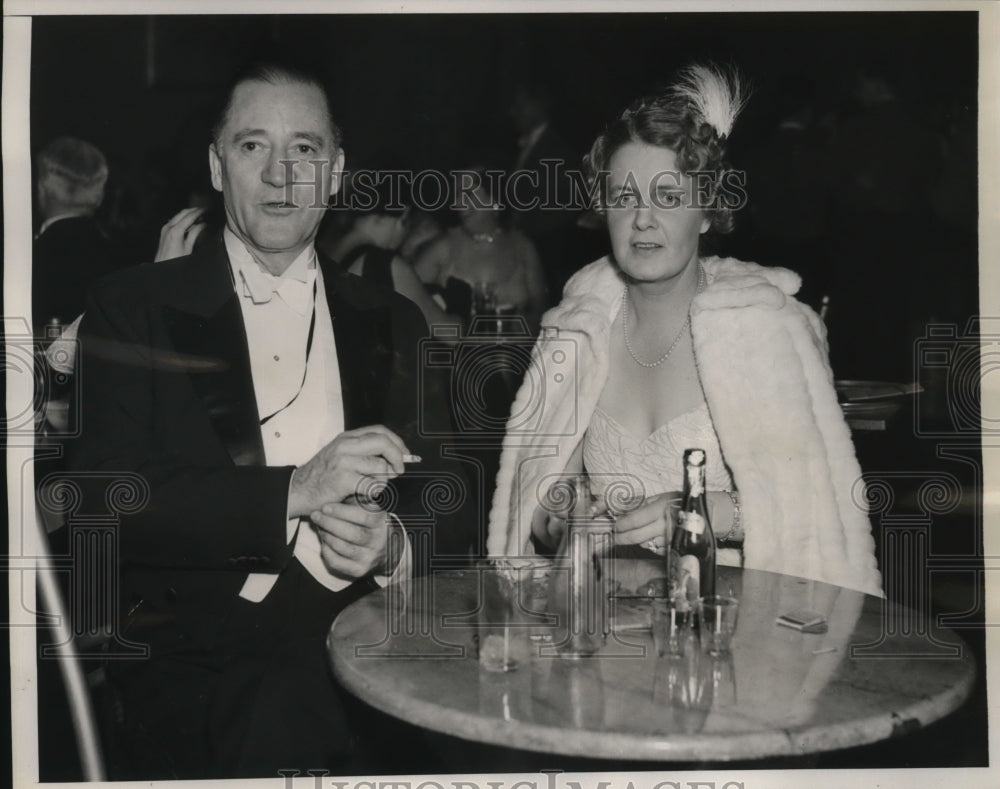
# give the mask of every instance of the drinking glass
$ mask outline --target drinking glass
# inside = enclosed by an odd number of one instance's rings
[[[713,707],[720,708],[735,706],[738,700],[737,696],[735,667],[732,654],[728,654],[718,657],[709,656],[713,689]]]
[[[565,657],[580,657],[593,654],[601,648],[610,629],[610,596],[612,589],[611,551],[613,543],[613,522],[608,516],[595,512],[592,506],[589,479],[585,473],[567,479],[568,487],[550,497],[560,499],[569,509],[566,527],[557,555],[553,576],[550,581],[548,611],[558,617],[559,638],[555,648]]]
[[[472,310],[474,315],[495,315],[497,308],[496,285],[492,282],[477,282],[473,288],[473,299]]]
[[[731,650],[733,636],[737,625],[738,609],[738,602],[737,598],[715,595],[698,598],[698,609],[699,631],[701,649],[711,655],[716,656],[728,655]]]
[[[479,565],[482,594],[478,615],[477,629],[479,665],[484,670],[496,672],[514,671],[527,661],[530,656],[529,632],[530,628],[520,601],[518,578],[518,568],[505,560],[490,560]]]
[[[689,642],[693,641],[694,634],[691,625],[691,613],[678,608],[672,598],[653,600],[652,623],[654,642],[659,656],[682,657],[690,646]]]

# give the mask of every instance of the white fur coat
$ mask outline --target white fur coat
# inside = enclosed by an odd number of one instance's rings
[[[882,594],[859,464],[834,390],[823,325],[813,311],[793,298],[802,282],[789,270],[712,257],[701,260],[709,286],[693,300],[691,328],[698,371],[725,460],[740,492],[745,530],[745,566],[823,581],[873,594]],[[534,350],[535,374],[530,372],[513,403],[490,517],[488,550],[491,555],[521,555],[530,552],[531,517],[584,435],[608,376],[610,329],[620,306],[625,281],[606,257],[583,268],[567,284],[562,302],[543,316],[541,337]]]

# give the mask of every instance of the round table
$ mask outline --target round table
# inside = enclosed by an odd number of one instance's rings
[[[856,591],[775,573],[719,567],[718,589],[740,598],[740,612],[731,657],[720,659],[701,654],[696,645],[683,657],[660,656],[648,625],[652,602],[624,596],[613,600],[616,628],[597,655],[575,660],[553,656],[544,612],[540,608],[532,658],[514,672],[490,673],[479,668],[474,635],[481,586],[477,570],[447,571],[369,594],[344,610],[331,628],[327,646],[334,672],[345,687],[376,708],[413,724],[457,737],[524,750],[596,758],[662,761],[721,761],[814,753],[874,742],[920,728],[956,709],[968,697],[974,682],[975,664],[961,638],[913,611]],[[617,587],[627,592],[662,572],[657,562],[615,560]],[[804,633],[775,625],[778,614],[806,608],[825,614],[829,630],[821,634]]]

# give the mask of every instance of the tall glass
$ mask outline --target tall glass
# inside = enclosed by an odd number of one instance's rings
[[[713,656],[725,656],[730,653],[738,617],[738,599],[726,596],[712,595],[698,599],[699,638],[702,650]]]
[[[492,316],[496,313],[497,305],[496,288],[495,283],[482,281],[476,283],[473,287],[473,292],[472,311],[473,315],[488,315]]]
[[[613,523],[609,515],[596,513],[591,501],[589,481],[585,474],[573,478],[573,504],[550,582],[549,611],[559,618],[556,635],[556,648],[564,657],[583,657],[597,652],[603,645],[611,626],[610,595],[612,590],[611,553],[613,542]]]
[[[482,596],[480,603],[477,629],[479,665],[484,670],[494,672],[508,672],[516,670],[530,658],[529,628],[521,605],[518,580],[519,576],[518,569],[504,559],[482,562],[479,567]]]

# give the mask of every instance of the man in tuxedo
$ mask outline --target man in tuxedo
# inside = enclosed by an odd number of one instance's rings
[[[91,284],[114,269],[118,263],[113,244],[98,224],[95,214],[103,202],[109,171],[103,152],[91,144],[73,137],[59,137],[43,147],[37,157],[36,197],[41,222],[33,245],[32,310],[36,334],[41,336],[46,323],[54,319],[64,326],[75,320],[83,310],[85,294]]]
[[[412,523],[426,523],[419,482],[431,476],[459,484],[460,475],[445,468],[432,435],[447,425],[446,400],[418,371],[425,324],[415,304],[347,274],[315,251],[313,242],[327,202],[339,186],[345,157],[326,93],[314,75],[290,66],[256,65],[238,76],[215,128],[209,156],[213,186],[223,194],[227,224],[222,238],[188,256],[122,271],[93,289],[81,327],[82,437],[71,462],[88,474],[138,473],[148,487],[148,503],[119,519],[125,639],[151,646],[149,660],[110,662],[111,685],[119,695],[118,731],[123,778],[274,776],[279,769],[364,769],[356,754],[366,747],[358,710],[330,676],[323,642],[336,613],[365,592],[408,575],[417,559]],[[463,552],[463,539],[438,518],[432,540],[435,554]],[[103,498],[85,486],[83,510],[101,509]],[[399,744],[376,743],[390,757]],[[422,457],[415,475],[404,464]]]

